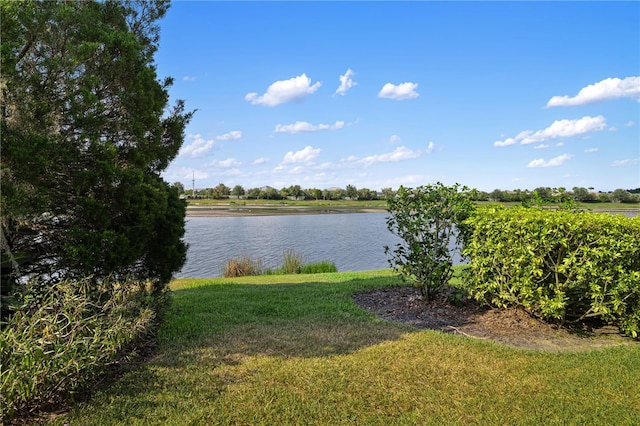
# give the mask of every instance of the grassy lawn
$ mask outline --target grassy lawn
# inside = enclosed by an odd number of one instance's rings
[[[352,273],[250,277],[231,279],[189,279],[173,281],[174,304],[160,332],[160,346],[157,355],[149,362],[128,372],[112,387],[52,423],[75,425],[212,425],[221,424],[256,425],[303,424],[341,425],[470,424],[486,425],[601,424],[635,425],[640,417],[640,344],[589,352],[553,354],[512,349],[491,342],[431,331],[422,331],[381,320],[355,306],[350,297],[354,292],[401,283],[386,270]]]

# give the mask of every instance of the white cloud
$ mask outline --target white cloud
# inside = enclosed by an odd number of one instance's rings
[[[606,120],[602,115],[596,117],[586,116],[580,119],[572,120],[563,119],[554,121],[552,125],[543,130],[539,130],[532,134],[525,137],[521,140],[521,144],[527,144],[540,142],[561,137],[566,138],[591,132],[603,130],[606,126]]]
[[[192,179],[195,179],[197,184],[199,180],[206,179],[210,176],[207,172],[191,168],[181,167],[176,172],[172,173],[172,177],[182,181],[189,181],[189,187],[191,187]]]
[[[532,148],[537,149],[544,149],[549,147],[550,146],[545,144],[542,144],[538,145]]]
[[[196,79],[196,77],[194,76],[185,76],[181,79],[184,81],[195,81]]]
[[[404,160],[412,159],[420,156],[422,154],[418,151],[414,151],[404,146],[400,146],[393,151],[389,153],[372,155],[355,161],[356,164],[361,165],[366,167],[376,163],[387,162],[396,162]],[[353,156],[346,160],[352,161]]]
[[[499,147],[512,145],[518,142],[522,144],[540,143],[558,138],[566,138],[576,136],[595,131],[600,131],[606,128],[606,119],[601,115],[595,117],[585,116],[580,119],[570,120],[566,119],[554,121],[550,126],[542,130],[534,131],[529,130],[523,131],[513,138],[508,138],[502,141],[498,141],[494,142],[494,146]]]
[[[357,84],[353,81],[352,77],[356,74],[349,68],[344,75],[339,75],[340,85],[334,94],[339,94],[343,96],[345,95],[347,91]]]
[[[195,140],[190,144],[182,147],[179,152],[179,156],[189,156],[193,158],[204,156],[206,154],[213,148],[215,144],[215,140],[206,140],[201,137],[198,133],[197,135],[188,135],[187,137]]]
[[[591,153],[598,152],[598,148],[588,148],[583,151],[586,153]]]
[[[562,147],[566,144],[563,142],[559,142],[555,145],[558,147]]]
[[[632,120],[628,121],[625,125],[627,127],[631,127],[635,125],[635,122]]]
[[[433,141],[430,141],[428,144],[426,151],[427,154],[429,154],[434,150],[435,146],[435,145]]]
[[[218,136],[216,136],[216,140],[224,141],[241,139],[242,135],[242,131],[232,131],[225,134]]]
[[[508,138],[502,141],[496,141],[494,142],[494,146],[499,147],[507,146],[516,144],[518,142],[513,138]]]
[[[389,143],[392,144],[394,144],[400,142],[401,138],[397,135],[393,134],[389,139]]]
[[[250,164],[255,165],[260,165],[268,162],[270,160],[267,158],[262,157],[255,160]]]
[[[300,174],[304,172],[304,167],[302,166],[298,166],[296,167],[295,167],[290,170],[289,169],[289,174]]]
[[[327,124],[322,124],[314,125],[310,123],[303,121],[298,121],[293,124],[289,124],[285,125],[277,124],[274,131],[277,133],[289,133],[294,134],[302,132],[315,132],[325,130],[331,130],[342,129],[345,125],[345,121],[336,121],[333,125]]]
[[[634,165],[640,162],[640,159],[636,158],[630,158],[632,159],[616,160],[610,165],[618,167],[619,166],[623,166]]]
[[[321,170],[328,169],[332,167],[332,163],[328,162],[325,162],[321,164],[316,166],[315,168],[319,170]]]
[[[554,167],[561,166],[565,162],[572,158],[573,156],[569,154],[564,154],[557,157],[553,158],[548,161],[546,161],[542,158],[531,161],[527,166],[528,168],[549,167]]]
[[[297,163],[302,163],[310,161],[316,157],[321,153],[321,149],[315,149],[310,146],[306,146],[305,148],[301,150],[296,152],[290,151],[285,154],[282,164]]]
[[[232,168],[227,170],[226,170],[221,173],[217,173],[216,175],[221,176],[237,176],[241,174],[242,174],[240,170],[236,168]]]
[[[227,168],[235,167],[236,166],[240,166],[238,165],[242,164],[235,159],[233,158],[229,158],[225,160],[215,161],[211,164],[216,167]]]
[[[412,186],[421,185],[425,182],[432,179],[428,176],[414,174],[416,175],[409,175],[397,177],[391,178],[393,179],[388,179],[383,183],[382,187],[391,187],[396,188],[401,185],[408,186]]]
[[[322,83],[318,82],[311,84],[311,80],[304,73],[299,76],[286,80],[277,81],[271,84],[263,95],[260,96],[254,92],[248,93],[244,98],[254,105],[276,106],[290,101],[299,100],[312,94],[319,89]]]
[[[398,100],[405,100],[417,98],[420,95],[414,90],[418,87],[418,83],[406,82],[398,85],[395,85],[391,83],[386,83],[379,92],[377,96],[381,98],[393,99]]]
[[[571,106],[582,105],[606,100],[626,97],[640,101],[640,76],[633,76],[622,79],[616,78],[608,78],[594,84],[582,88],[575,97],[563,96],[553,96],[547,103],[546,107],[565,106]]]

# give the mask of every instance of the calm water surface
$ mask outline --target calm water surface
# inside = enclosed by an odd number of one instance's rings
[[[245,256],[262,261],[264,266],[273,268],[280,266],[283,253],[290,249],[302,254],[305,262],[333,261],[340,272],[389,268],[388,256],[384,254],[384,245],[393,247],[401,240],[386,229],[386,221],[387,213],[353,213],[342,214],[221,217],[187,217],[185,239],[189,246],[186,263],[180,273],[175,275],[180,278],[211,277],[221,277],[225,263],[230,259]]]
[[[245,256],[262,261],[263,266],[273,268],[280,266],[284,251],[291,249],[302,254],[305,262],[333,261],[340,272],[389,268],[388,256],[384,254],[385,244],[393,248],[401,240],[386,229],[386,221],[387,213],[353,213],[342,214],[218,217],[187,217],[185,239],[189,246],[186,263],[183,268],[176,276],[180,278],[215,277],[222,276],[225,263],[230,259]],[[637,215],[637,212],[621,212],[629,217]],[[454,264],[462,263],[460,257],[455,255]]]

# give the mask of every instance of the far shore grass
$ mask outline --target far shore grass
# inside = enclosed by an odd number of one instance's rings
[[[600,424],[633,425],[640,417],[640,344],[576,353],[546,353],[515,349],[484,340],[414,328],[382,320],[358,307],[350,297],[355,293],[403,283],[388,270],[307,275],[275,275],[226,279],[183,279],[172,281],[174,303],[159,333],[159,346],[153,359],[132,368],[111,387],[49,423],[59,425],[286,425],[308,424],[327,425],[481,425]]]

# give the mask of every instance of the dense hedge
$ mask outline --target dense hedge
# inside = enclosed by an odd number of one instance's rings
[[[466,222],[473,229],[471,239],[463,252],[471,258],[466,281],[471,295],[476,299],[494,306],[522,306],[528,311],[544,319],[562,322],[574,322],[597,316],[607,323],[619,326],[622,331],[637,338],[640,333],[640,217],[628,218],[621,215],[570,212],[520,208],[489,208],[480,210]]]
[[[4,326],[0,338],[0,400],[2,408],[0,423],[10,420],[16,416],[57,403],[92,385],[97,376],[103,374],[108,366],[121,360],[124,355],[131,354],[131,345],[154,329],[159,298],[151,298],[149,289],[141,283],[113,283],[105,280],[97,290],[94,282],[85,281],[64,281],[55,286],[46,286],[41,283],[31,282],[25,290],[22,303]]]

